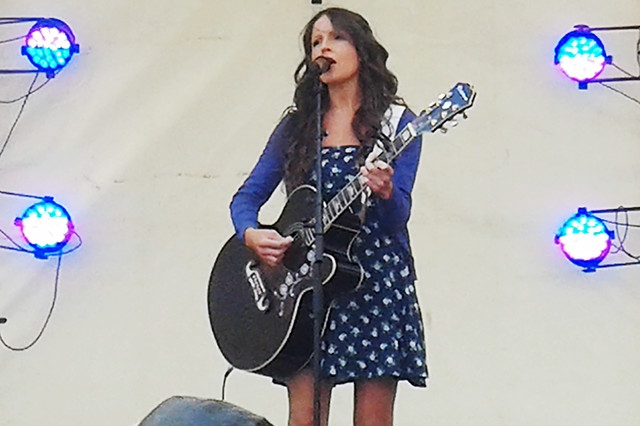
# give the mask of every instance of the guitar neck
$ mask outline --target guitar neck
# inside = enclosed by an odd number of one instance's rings
[[[423,112],[399,132],[396,137],[385,146],[385,150],[376,157],[388,163],[394,159],[419,135],[425,132],[433,132],[438,129],[444,130],[443,125],[461,114],[466,117],[464,112],[473,105],[476,94],[472,87],[466,83],[457,83],[449,92],[440,95],[437,101],[432,104],[429,110]],[[361,181],[361,175],[359,172],[354,179],[348,184],[334,197],[327,204],[322,213],[323,228],[326,232],[335,221],[367,188]]]
[[[359,172],[354,179],[329,201],[323,210],[322,216],[323,226],[323,230],[326,232],[340,215],[366,190],[366,186],[361,181],[361,173]],[[386,145],[387,150],[384,151],[375,158],[389,163],[399,155],[418,135],[410,122],[390,143]]]

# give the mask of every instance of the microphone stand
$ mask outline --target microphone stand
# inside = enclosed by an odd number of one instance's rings
[[[315,163],[316,185],[315,216],[315,260],[313,266],[313,309],[314,339],[313,362],[314,394],[314,426],[320,426],[321,416],[320,357],[323,309],[323,292],[321,274],[321,270],[324,248],[324,233],[322,215],[323,210],[322,189],[322,160],[321,156],[322,142],[324,135],[322,128],[322,83],[320,79],[321,72],[317,77],[316,88],[316,117],[317,121],[316,138],[316,159]]]

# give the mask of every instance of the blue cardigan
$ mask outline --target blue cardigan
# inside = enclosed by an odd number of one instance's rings
[[[259,227],[258,216],[260,208],[270,197],[284,176],[285,158],[287,140],[285,136],[287,127],[291,122],[288,115],[277,125],[252,171],[233,197],[230,206],[231,216],[237,237],[243,241],[245,229]],[[419,162],[422,142],[420,135],[407,146],[404,151],[391,163],[394,170],[392,180],[394,188],[391,198],[387,200],[376,199],[380,214],[385,217],[384,224],[388,231],[394,234],[398,234],[405,247],[409,249],[407,226],[411,209],[411,195]],[[416,117],[409,109],[405,109],[400,119],[397,131],[401,130]]]

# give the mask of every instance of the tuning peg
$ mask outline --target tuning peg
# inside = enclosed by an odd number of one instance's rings
[[[446,133],[452,128],[456,127],[459,123],[455,118],[451,119],[451,120],[444,122],[438,130],[442,133]]]
[[[466,112],[462,112],[461,114],[463,118],[463,119],[467,119],[468,117],[467,113]]]

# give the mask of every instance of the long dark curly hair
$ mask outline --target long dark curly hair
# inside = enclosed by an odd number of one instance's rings
[[[361,145],[357,160],[362,163],[377,139],[381,138],[381,128],[385,112],[392,103],[404,105],[404,101],[396,95],[398,84],[397,78],[387,67],[388,52],[376,39],[368,22],[360,15],[346,9],[334,7],[322,10],[309,21],[302,31],[302,39],[305,55],[295,71],[294,76],[296,87],[292,106],[286,110],[286,115],[292,122],[289,127],[285,169],[285,184],[288,192],[305,182],[313,166],[315,155],[315,142],[317,135],[317,103],[318,77],[311,69],[311,37],[314,24],[321,16],[327,16],[336,31],[346,33],[356,50],[360,62],[358,79],[361,97],[360,106],[355,114],[352,125],[355,134]],[[322,115],[329,109],[328,91],[325,84],[320,84]]]

